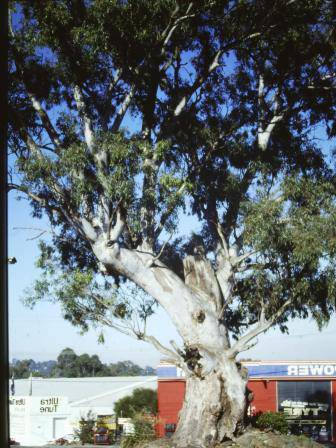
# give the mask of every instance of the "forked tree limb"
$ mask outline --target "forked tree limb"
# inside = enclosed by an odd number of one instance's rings
[[[255,327],[240,338],[232,347],[228,352],[228,356],[233,358],[237,356],[237,354],[248,349],[250,342],[260,334],[268,330],[279,318],[283,314],[287,307],[291,304],[292,300],[288,299],[273,315],[271,318],[267,319],[265,317],[265,309],[263,308],[258,322]]]

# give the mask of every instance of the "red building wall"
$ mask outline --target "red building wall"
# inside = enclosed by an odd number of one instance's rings
[[[183,403],[185,391],[185,381],[182,379],[173,379],[169,380],[160,380],[158,383],[158,413],[159,419],[157,427],[159,437],[165,437],[165,424],[177,424],[178,420],[178,415]],[[277,411],[277,380],[267,380],[260,379],[248,381],[248,389],[253,393],[252,408],[254,412]],[[332,398],[333,420],[333,441],[336,441],[336,380],[332,380]]]
[[[178,418],[178,414],[182,406],[184,398],[185,392],[185,380],[162,380],[158,382],[158,411],[159,419],[157,428],[159,437],[165,437],[165,424],[177,424]]]
[[[251,403],[251,408],[257,412],[277,411],[277,382],[273,380],[256,380],[248,382],[248,388],[253,394],[253,399]]]

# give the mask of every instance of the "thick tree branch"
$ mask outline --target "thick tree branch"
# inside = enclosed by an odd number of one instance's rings
[[[244,261],[259,252],[256,250],[251,250],[253,251],[246,252],[246,253],[232,259],[232,264],[234,267],[238,266]]]
[[[265,125],[266,104],[265,95],[265,88],[263,75],[259,75],[258,98],[259,113],[258,136],[258,145],[261,150],[266,150],[272,133],[277,123],[281,121],[284,117],[284,113],[280,111],[280,103],[279,99],[280,93],[280,89],[277,89],[276,93],[275,93],[272,106],[273,106],[273,115],[270,121]]]
[[[275,114],[264,130],[259,129],[258,132],[258,144],[260,149],[262,150],[266,150],[272,133],[277,123],[281,121],[283,119],[284,115],[285,114],[278,114],[280,115]]]
[[[114,121],[111,127],[111,131],[116,133],[119,129],[123,119],[131,102],[135,92],[135,86],[133,85],[125,96],[118,110]]]
[[[28,188],[23,186],[12,183],[9,183],[7,186],[8,191],[12,190],[16,190],[21,192],[25,194],[30,198],[40,204],[42,208],[48,209],[48,208],[64,215],[69,224],[75,227],[78,232],[84,237],[90,239],[88,240],[94,241],[97,239],[97,235],[91,223],[87,220],[76,215],[73,210],[70,210],[69,207],[51,205],[49,199],[29,191]],[[64,191],[61,192],[64,198]],[[68,201],[64,200],[63,202],[65,203]]]
[[[157,340],[154,336],[150,335],[145,335],[145,334],[138,338],[141,339],[149,343],[155,347],[158,351],[167,357],[173,360],[179,367],[182,363],[183,365],[183,360],[181,356],[180,356],[174,351],[166,347]]]
[[[218,50],[215,55],[204,74],[197,77],[194,82],[189,88],[186,94],[182,97],[177,105],[174,110],[173,114],[176,118],[180,115],[186,106],[189,100],[196,91],[205,81],[214,70],[219,67],[219,60],[222,54],[223,54],[223,50]]]
[[[223,249],[225,257],[226,257],[228,261],[230,257],[229,253],[229,249],[227,241],[222,228],[221,224],[217,221],[215,223],[217,232],[219,236],[221,241],[221,245]]]
[[[38,114],[45,129],[48,135],[52,142],[55,146],[57,148],[61,146],[61,142],[59,138],[59,136],[57,132],[53,126],[47,113],[41,104],[31,92],[27,89],[27,93],[32,103],[33,107]]]
[[[12,49],[15,63],[17,69],[20,73],[23,84],[34,109],[40,117],[41,122],[50,138],[53,144],[57,147],[61,146],[59,136],[50,119],[46,111],[42,106],[40,101],[36,97],[29,87],[29,78],[24,67],[23,59],[18,50],[13,45]],[[13,38],[15,37],[12,27],[11,14],[9,20],[10,28],[9,26],[10,32]]]
[[[108,244],[111,245],[118,241],[118,240],[122,234],[125,227],[125,222],[122,211],[121,212],[120,206],[118,206],[116,212],[116,218],[115,223],[113,227],[109,229],[108,236]]]
[[[75,84],[73,87],[74,97],[79,116],[82,122],[82,123],[86,145],[89,151],[94,157],[98,171],[104,176],[107,162],[107,155],[106,151],[99,150],[95,152],[95,137],[92,120],[91,119],[87,107],[83,93],[79,85]],[[88,201],[87,196],[83,195],[83,200],[84,210],[85,214],[90,215],[90,206]],[[79,173],[79,177],[84,178],[84,172]]]
[[[255,327],[250,331],[241,337],[232,347],[229,351],[229,357],[235,357],[239,352],[247,350],[249,345],[250,341],[257,337],[258,335],[267,331],[281,316],[285,312],[287,307],[291,304],[291,299],[289,299],[268,319],[265,318],[265,308],[263,305],[262,307],[260,316],[259,321]]]
[[[111,105],[115,88],[119,82],[123,74],[123,70],[121,68],[117,69],[113,77],[113,79],[110,83],[107,90],[106,95],[106,100],[103,102],[106,104],[106,108],[102,114],[101,118],[102,126],[105,132],[109,131],[108,130],[108,124],[111,113]]]
[[[90,241],[93,242],[97,240],[97,233],[94,228],[92,224],[85,218],[83,217],[79,219],[82,228],[86,238]]]
[[[79,115],[82,122],[84,132],[84,136],[86,144],[91,154],[93,154],[94,150],[94,133],[91,119],[87,110],[87,109],[83,93],[78,85],[74,85],[73,89],[74,97]]]
[[[228,206],[227,211],[225,216],[225,220],[222,224],[226,235],[229,237],[236,226],[241,204],[245,197],[254,178],[255,174],[255,168],[251,163],[246,169],[242,177],[236,196],[234,196],[232,200],[228,200]]]
[[[332,74],[328,74],[321,77],[320,82],[324,82],[328,81],[332,84],[328,85],[322,85],[312,84],[308,85],[307,89],[322,90],[335,90],[336,88],[335,79],[336,81],[336,73],[330,73]],[[334,82],[334,84],[331,83]]]
[[[109,85],[107,94],[110,99],[112,94],[114,90],[114,89],[120,80],[123,74],[123,70],[120,68],[118,69],[117,69],[114,75],[113,79]]]
[[[165,52],[165,50],[174,32],[180,23],[190,18],[195,17],[196,14],[189,14],[193,6],[193,2],[190,2],[187,8],[185,15],[177,18],[173,20],[180,8],[178,4],[172,15],[170,22],[166,28],[163,32],[161,37],[162,37],[163,42],[161,52],[162,56]]]
[[[153,266],[154,266],[156,261],[159,260],[163,253],[165,249],[165,248],[171,239],[173,235],[173,233],[171,233],[169,237],[162,246],[158,254],[155,256],[150,260],[149,259],[148,266],[149,268]]]
[[[30,153],[34,155],[37,158],[41,160],[46,159],[42,152],[40,147],[34,140],[30,135],[25,125],[22,121],[19,115],[17,114],[15,109],[10,106],[9,107],[12,125],[16,132],[19,136],[21,140],[25,143]],[[24,158],[27,159],[27,157]]]
[[[48,203],[47,199],[39,196],[33,193],[29,192],[27,188],[23,187],[23,186],[12,183],[7,184],[7,191],[16,190],[26,194],[28,196],[35,201],[41,204],[41,205],[45,207]],[[59,207],[52,207],[53,210],[60,211]]]
[[[182,97],[177,105],[174,110],[173,114],[176,118],[182,113],[188,102],[192,96],[197,90],[203,84],[213,71],[217,69],[220,65],[220,59],[222,55],[236,44],[238,42],[231,42],[231,43],[217,51],[214,56],[208,67],[203,74],[198,75],[193,84],[189,88],[186,94]],[[249,35],[242,39],[242,41],[246,41],[254,38],[260,36],[261,32],[256,32]]]

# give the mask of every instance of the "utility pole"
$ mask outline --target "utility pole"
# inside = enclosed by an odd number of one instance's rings
[[[33,383],[32,378],[33,380],[32,372],[30,372],[29,383],[29,394],[27,395],[32,396],[33,388],[32,381]]]
[[[11,377],[11,395],[14,396],[15,394],[15,389],[14,374],[14,370]]]

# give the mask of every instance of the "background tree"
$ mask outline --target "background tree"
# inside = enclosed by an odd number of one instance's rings
[[[30,359],[28,360],[18,360],[10,366],[10,377],[14,376],[14,378],[18,379],[22,379],[29,378],[31,374],[34,374],[34,370],[32,365],[34,360]]]
[[[108,376],[109,370],[106,365],[103,364],[97,355],[93,355],[91,356],[85,353],[78,356],[71,348],[67,348],[62,350],[62,351],[57,358],[57,363],[53,370],[52,375],[58,377],[79,377],[102,376]]]
[[[133,361],[121,361],[114,363],[109,364],[109,371],[111,376],[134,376],[153,375],[157,374],[156,373],[154,368],[148,366],[144,369],[132,362]]]
[[[335,32],[332,2],[323,0],[295,1],[283,0],[229,1],[127,0],[80,0],[40,1],[22,0],[13,3],[10,55],[10,146],[15,166],[9,186],[29,198],[36,218],[45,213],[51,224],[51,238],[42,244],[38,264],[44,273],[27,300],[32,305],[45,297],[61,302],[65,318],[85,330],[91,325],[106,325],[152,344],[187,373],[186,397],[175,436],[175,444],[209,446],[235,435],[242,429],[245,404],[246,373],[235,360],[237,354],[249,348],[259,334],[277,324],[285,332],[288,318],[312,316],[321,327],[335,310],[335,182],[330,150],[318,142],[335,136]],[[146,321],[158,304],[164,307],[185,344],[166,346],[147,332]],[[183,214],[191,214],[202,230],[186,236],[178,221]]]
[[[104,376],[107,372],[103,363],[102,363],[97,355],[93,355],[91,356],[87,354],[83,354],[78,357],[78,363],[80,370],[80,376]]]
[[[60,353],[56,361],[52,360],[47,361],[21,360],[14,359],[10,366],[11,372],[16,379],[29,377],[31,372],[34,376],[51,377],[69,377],[110,376],[137,376],[156,375],[156,370],[148,365],[144,369],[131,361],[120,361],[116,363],[103,364],[97,355],[89,355],[85,353],[80,355],[76,354],[72,348],[65,348]]]
[[[53,360],[45,361],[36,361],[31,359],[29,360],[21,360],[13,359],[13,361],[10,365],[10,376],[14,375],[14,378],[18,379],[27,378],[29,377],[31,372],[35,376],[46,377],[50,377],[54,368],[57,362]]]
[[[53,376],[73,377],[77,377],[78,370],[77,367],[77,362],[78,356],[73,349],[69,348],[64,348],[60,353],[57,358],[57,363],[53,371]]]
[[[150,389],[142,388],[138,388],[133,391],[131,395],[122,398],[115,403],[114,408],[115,414],[120,417],[132,418],[139,414],[148,413],[146,414],[156,415],[157,411],[157,392]]]

